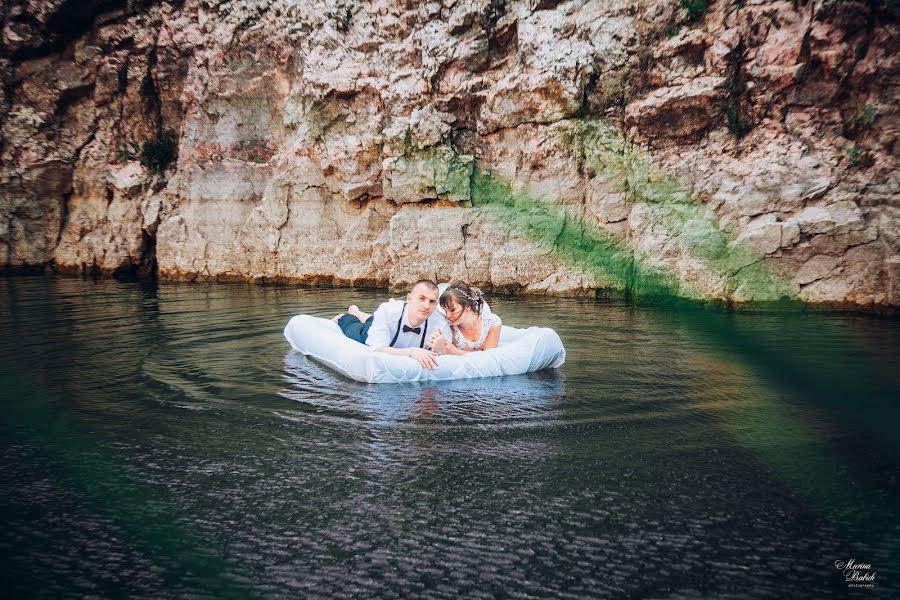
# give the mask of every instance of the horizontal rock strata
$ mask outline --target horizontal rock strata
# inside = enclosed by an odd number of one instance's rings
[[[795,298],[810,302],[874,307],[900,304],[900,178],[897,167],[900,74],[897,8],[886,2],[715,2],[704,14],[690,15],[676,2],[637,0],[574,2],[459,0],[454,2],[238,0],[122,3],[12,0],[1,4],[0,101],[0,246],[6,271],[52,269],[85,273],[152,275],[172,279],[243,279],[402,286],[420,277],[464,279],[488,288],[541,293],[602,293],[754,301]]]

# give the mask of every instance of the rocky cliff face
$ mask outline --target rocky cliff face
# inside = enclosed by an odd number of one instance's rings
[[[402,285],[421,276],[464,279],[494,289],[563,293],[603,290],[737,300],[767,300],[786,295],[811,301],[885,307],[900,304],[900,179],[897,168],[900,76],[898,8],[888,0],[810,2],[637,0],[583,2],[470,0],[436,2],[244,0],[128,1],[2,0],[0,237],[5,269],[157,273],[164,278],[228,278]]]

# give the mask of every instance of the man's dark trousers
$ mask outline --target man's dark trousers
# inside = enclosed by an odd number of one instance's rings
[[[374,316],[370,316],[363,324],[356,316],[349,314],[345,314],[338,319],[338,324],[345,336],[364,344],[366,343],[368,331],[373,322]]]

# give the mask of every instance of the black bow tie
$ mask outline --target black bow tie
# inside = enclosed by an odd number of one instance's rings
[[[401,330],[405,333],[408,332],[412,332],[416,334],[421,334],[421,328],[419,327],[415,327],[415,328],[407,326],[408,325],[403,325],[403,329]]]

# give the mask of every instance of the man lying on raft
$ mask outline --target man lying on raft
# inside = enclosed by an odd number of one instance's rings
[[[372,315],[360,311],[356,305],[349,306],[347,314],[338,315],[333,318],[346,336],[374,348],[375,351],[415,358],[423,368],[432,369],[437,366],[436,355],[429,342],[430,335],[441,330],[443,339],[451,339],[452,333],[445,317],[436,310],[439,293],[437,285],[432,281],[424,279],[416,282],[403,303],[395,301],[382,303]]]
[[[480,289],[458,280],[448,285],[439,299],[439,303],[446,313],[446,319],[440,320],[440,313],[434,314],[435,305],[433,300],[439,288],[428,280],[419,280],[414,286],[405,303],[398,309],[401,303],[393,301],[380,305],[374,315],[363,312],[355,305],[349,306],[347,315],[338,315],[333,319],[348,337],[369,345],[380,351],[411,356],[417,359],[424,368],[434,368],[434,353],[462,355],[470,352],[497,348],[502,323],[499,317],[488,309]],[[416,355],[408,352],[418,350],[413,347],[404,352],[392,351],[403,347],[391,343],[395,348],[374,345],[373,340],[386,339],[385,335],[390,335],[394,342],[400,337],[401,320],[404,310],[412,298],[418,302],[417,308],[411,308],[407,324],[418,313],[424,321],[422,337],[418,339],[420,348],[428,348],[432,353],[424,355],[425,362]],[[390,326],[397,316],[396,323],[384,336],[373,338],[374,323]],[[432,319],[438,323],[426,341],[423,336]],[[380,312],[391,314],[386,323],[379,316]],[[406,325],[402,325],[403,332],[419,332]],[[405,338],[415,343],[416,338]]]

